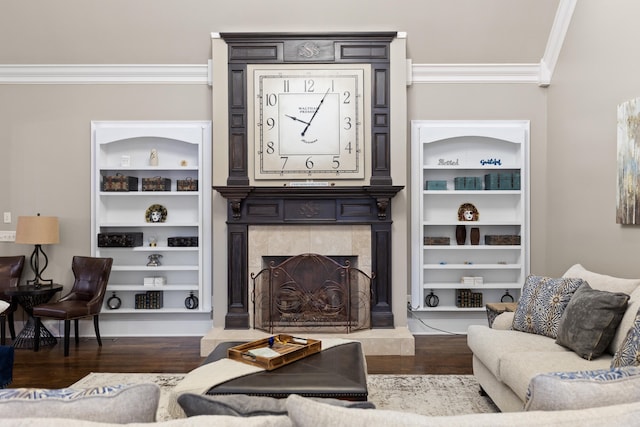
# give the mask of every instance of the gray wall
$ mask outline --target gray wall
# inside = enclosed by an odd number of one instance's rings
[[[546,197],[546,228],[534,232],[547,234],[546,256],[536,260],[536,266],[545,265],[544,273],[560,274],[572,263],[579,262],[589,269],[627,277],[640,277],[638,258],[640,243],[640,227],[617,225],[615,219],[616,189],[616,136],[617,104],[640,96],[640,58],[635,45],[640,35],[637,17],[640,13],[640,1],[620,0],[606,2],[595,0],[579,0],[561,53],[552,84],[548,90],[548,137]],[[541,178],[534,172],[535,184]]]
[[[57,1],[35,0],[27,2],[3,2],[0,18],[0,64],[205,64],[211,57],[211,31],[353,31],[382,30],[407,31],[407,54],[415,63],[537,63],[542,55],[558,0],[395,0],[326,0],[312,10],[306,2],[250,0],[232,2],[151,0],[65,0]],[[408,88],[408,121],[434,119],[531,119],[531,272],[556,276],[577,261],[594,270],[631,277],[640,277],[635,258],[640,229],[615,225],[616,105],[639,94],[638,55],[631,49],[640,34],[635,18],[640,12],[640,4],[633,0],[579,0],[550,88],[541,88],[532,84],[415,84]],[[183,119],[211,119],[212,88],[203,85],[0,85],[0,212],[11,211],[15,217],[37,213],[60,216],[62,242],[47,249],[51,259],[49,275],[60,280],[68,280],[71,255],[90,253],[90,120]],[[30,252],[32,248],[0,242],[0,255]],[[16,229],[14,224],[0,224],[0,229]]]

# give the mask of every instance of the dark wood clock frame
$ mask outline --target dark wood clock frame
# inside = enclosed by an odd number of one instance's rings
[[[221,37],[228,45],[228,105],[229,150],[227,186],[213,187],[228,200],[227,218],[228,296],[225,329],[249,329],[248,229],[250,225],[303,224],[309,225],[330,224],[366,224],[371,226],[371,241],[372,267],[375,278],[372,283],[371,323],[373,328],[390,328],[394,326],[391,298],[391,199],[404,187],[392,185],[391,171],[390,92],[390,44],[396,36],[396,32],[375,32],[367,33],[220,33]],[[345,64],[354,63],[371,65],[371,115],[369,119],[371,143],[371,174],[368,186],[303,187],[251,186],[248,174],[248,108],[247,89],[249,64]],[[398,143],[407,143],[402,135]]]

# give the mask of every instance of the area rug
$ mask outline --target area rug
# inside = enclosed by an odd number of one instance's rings
[[[489,398],[479,394],[479,385],[473,376],[469,375],[368,375],[367,380],[369,395],[368,400],[374,403],[378,409],[383,409],[427,415],[448,415],[499,412],[497,408]],[[70,386],[76,388],[81,388],[117,384],[155,383],[161,387],[161,394],[157,417],[159,421],[170,419],[167,409],[171,389],[184,378],[184,374],[120,373],[92,373]]]

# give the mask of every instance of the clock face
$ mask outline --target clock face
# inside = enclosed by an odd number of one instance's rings
[[[254,115],[255,119],[255,158],[254,179],[364,179],[364,151],[363,102],[364,72],[362,68],[347,69],[343,68],[299,69],[254,69],[255,101]]]

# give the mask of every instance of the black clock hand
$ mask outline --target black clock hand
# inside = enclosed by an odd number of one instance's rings
[[[296,117],[285,114],[285,116],[291,118],[292,120],[301,122],[308,125],[309,123],[300,119]]]
[[[327,89],[318,106],[311,117],[304,130],[302,131],[301,136],[305,136],[305,134],[318,111],[322,105],[330,89]]]

